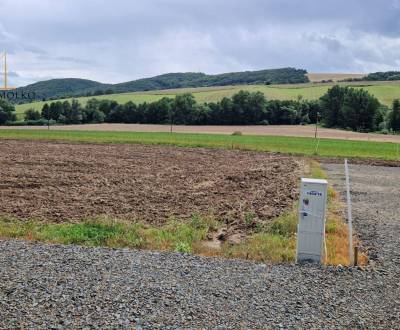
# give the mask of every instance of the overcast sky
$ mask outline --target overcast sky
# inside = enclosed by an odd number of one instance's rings
[[[158,0],[0,0],[0,49],[8,50],[12,82],[18,86],[40,80],[52,78],[77,77],[112,83],[122,82],[169,72],[196,72],[215,73],[283,67],[305,68],[310,72],[367,72],[400,69],[400,0]]]

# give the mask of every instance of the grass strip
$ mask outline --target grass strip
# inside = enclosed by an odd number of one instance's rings
[[[59,141],[79,143],[141,144],[164,145],[187,147],[198,147],[232,149],[273,152],[297,155],[343,158],[356,158],[388,160],[400,160],[399,144],[386,142],[358,141],[330,139],[321,139],[316,153],[316,140],[312,138],[302,137],[268,136],[260,136],[205,134],[171,133],[153,132],[122,132],[88,131],[42,130],[30,130],[16,129],[14,130],[0,130],[0,139],[13,139]]]

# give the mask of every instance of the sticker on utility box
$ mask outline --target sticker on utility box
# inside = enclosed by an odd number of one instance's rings
[[[310,211],[310,200],[308,198],[304,198],[302,202],[302,210],[301,212],[304,217],[308,216],[308,214]]]
[[[322,197],[323,194],[321,192],[317,191],[307,191],[306,194],[312,196]]]

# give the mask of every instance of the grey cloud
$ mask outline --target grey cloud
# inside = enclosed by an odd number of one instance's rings
[[[337,52],[343,49],[344,45],[337,39],[333,37],[325,36],[317,36],[313,35],[305,38],[310,42],[319,44],[325,47],[329,51],[333,52]]]
[[[9,72],[8,73],[8,77],[10,77],[14,78],[19,77],[19,74],[17,72],[11,71]]]
[[[86,60],[72,57],[68,56],[56,56],[52,57],[52,56],[45,53],[44,54],[40,54],[37,58],[41,60],[50,61],[56,61],[68,63],[86,64],[90,64],[94,62],[92,61]]]
[[[18,73],[13,71],[8,71],[7,73],[7,77],[10,78],[15,78],[20,77]],[[0,70],[1,79],[3,78],[2,75],[4,74],[4,70],[2,71]]]
[[[26,51],[31,52],[38,55],[46,55],[47,53],[46,51],[38,47],[30,45],[24,45],[22,48]]]
[[[208,73],[289,66],[294,66],[314,71],[350,72],[398,69],[400,54],[400,0],[248,0],[163,0],[135,1],[115,0],[111,3],[105,0],[82,1],[78,0],[0,0],[0,8],[14,13],[0,19],[0,48],[7,48],[12,55],[14,69],[28,79],[71,76],[99,80],[105,82],[117,82],[174,71],[203,71]],[[17,5],[23,9],[11,11]]]

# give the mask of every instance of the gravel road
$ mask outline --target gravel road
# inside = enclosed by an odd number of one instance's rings
[[[322,328],[326,329],[349,328],[399,328],[400,318],[400,289],[399,284],[400,242],[399,238],[400,210],[400,170],[396,168],[353,166],[352,173],[355,229],[364,243],[370,250],[375,265],[365,270],[310,266],[280,265],[267,265],[235,260],[227,260],[169,253],[161,253],[51,245],[9,240],[0,242],[0,329],[76,329],[80,328],[93,329],[167,329],[184,328],[229,329]],[[339,190],[343,190],[342,165],[327,165],[326,169]]]

